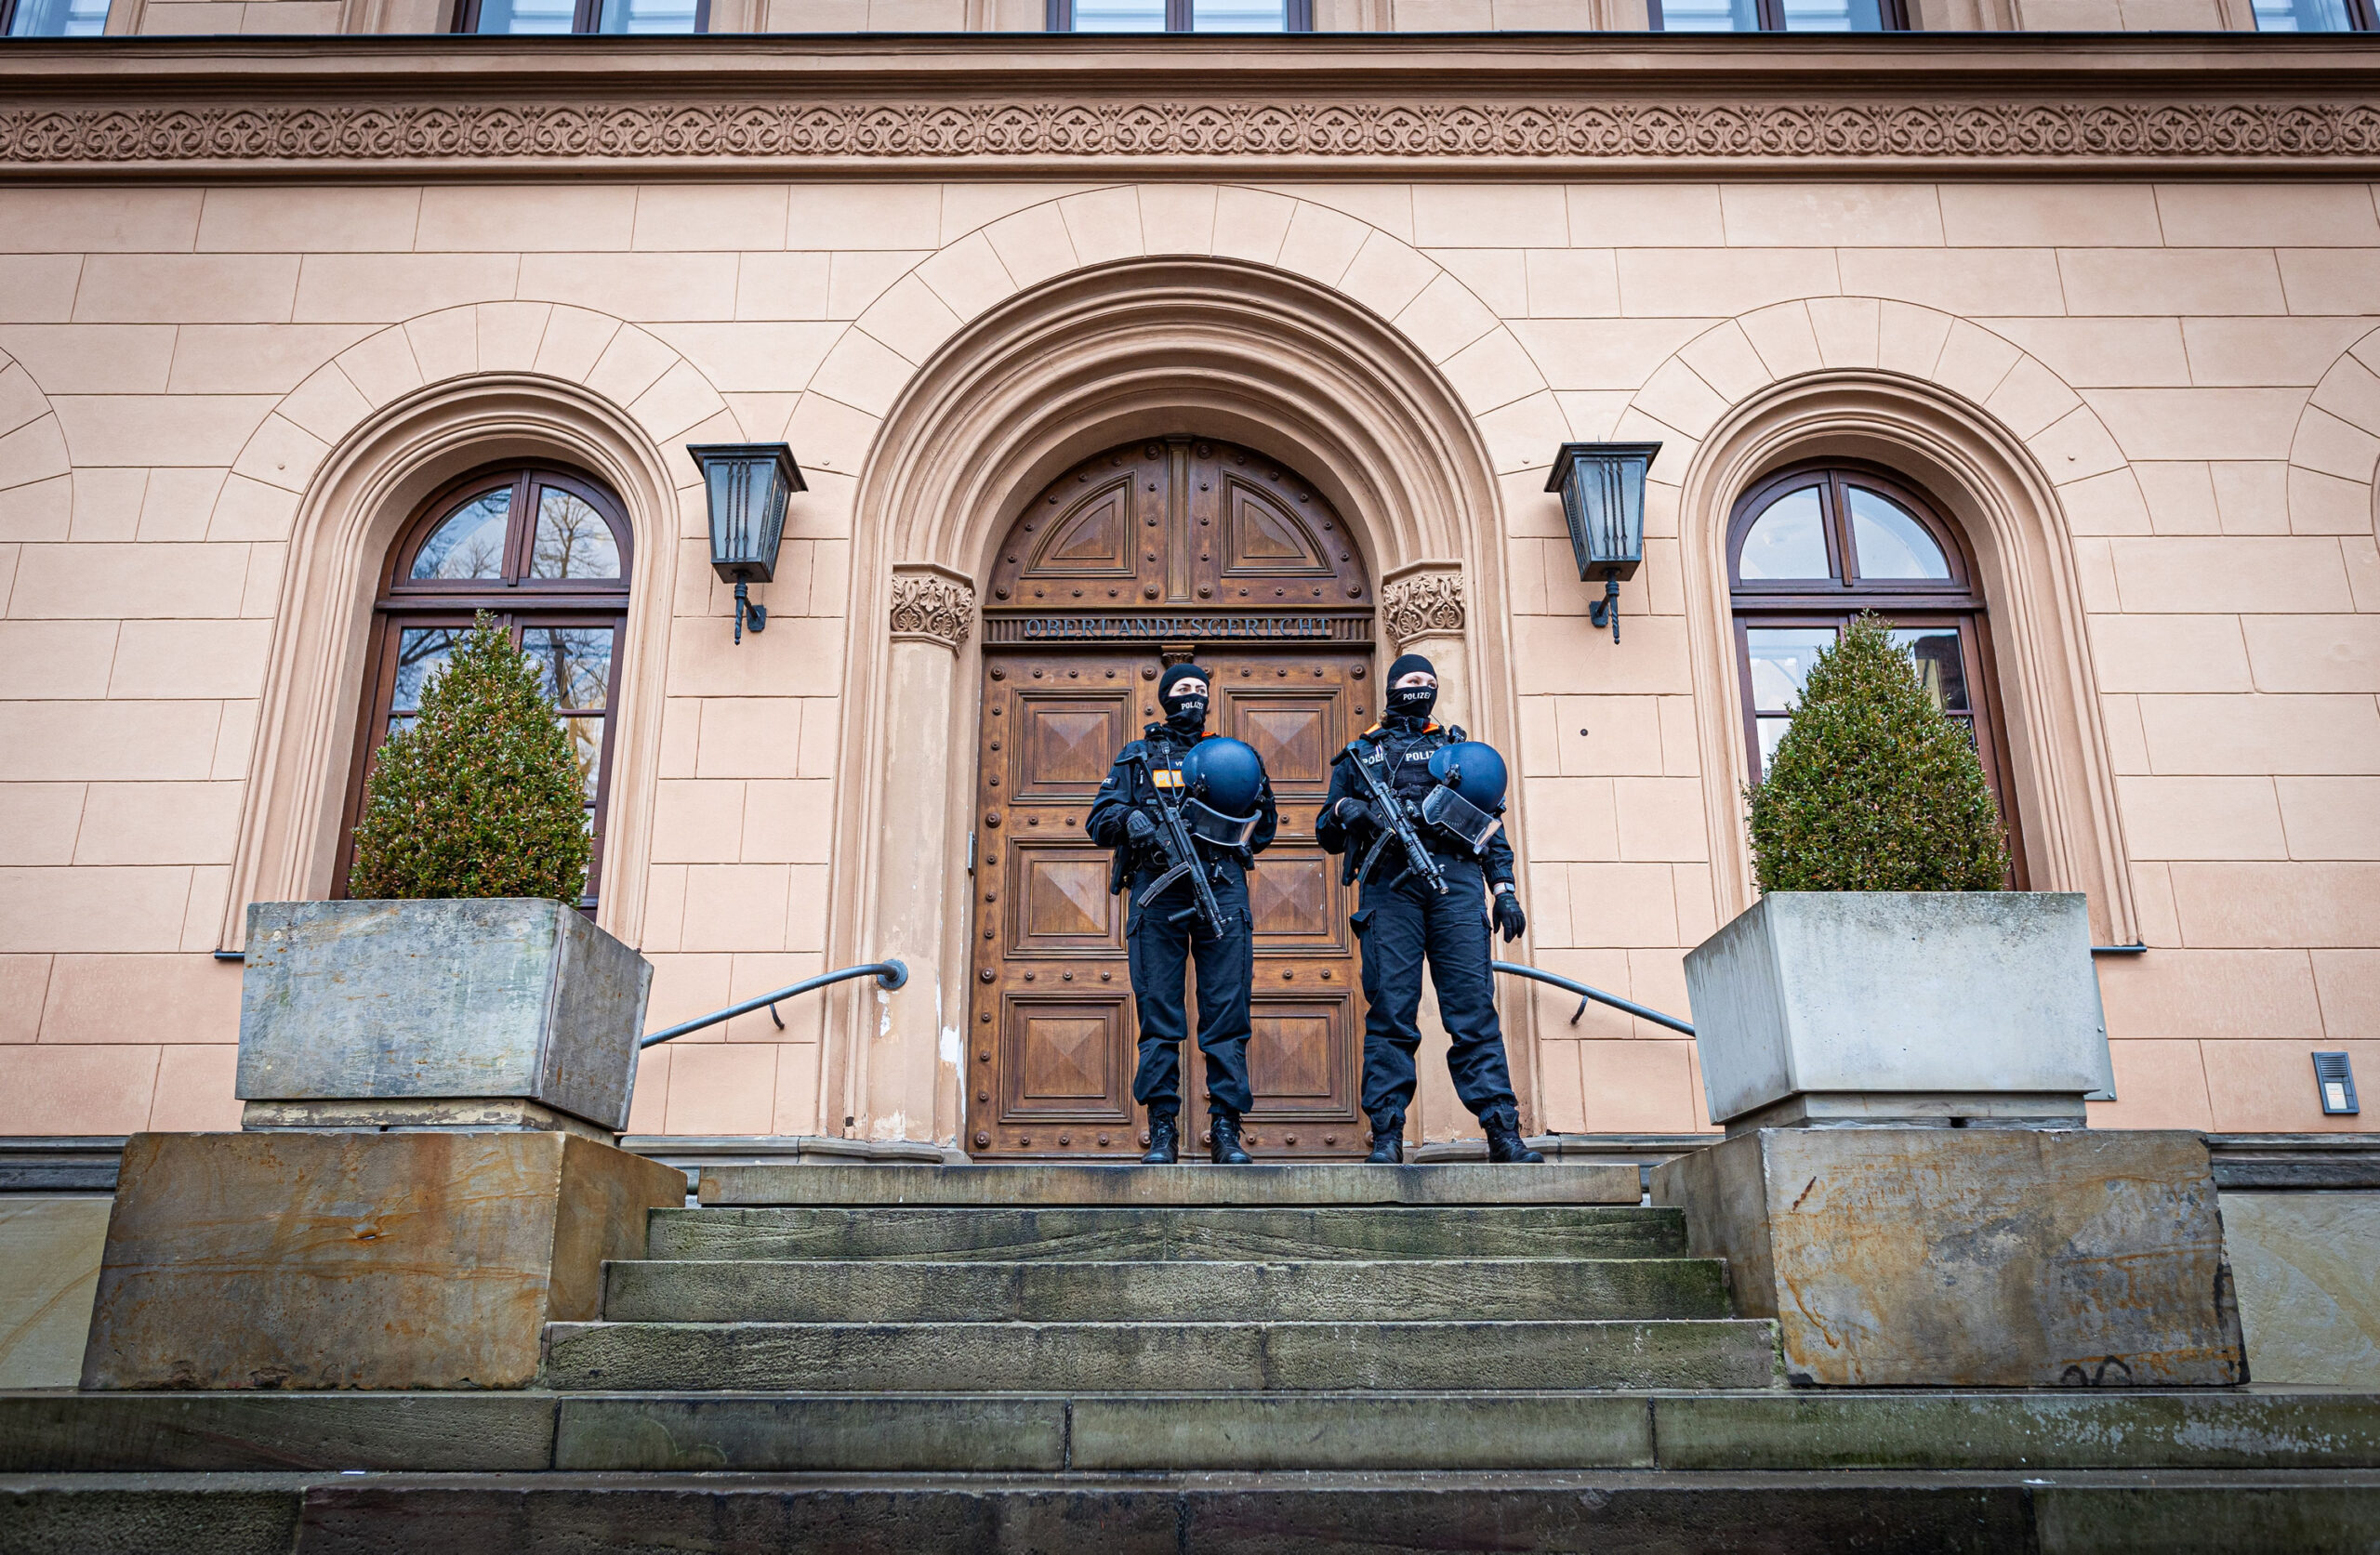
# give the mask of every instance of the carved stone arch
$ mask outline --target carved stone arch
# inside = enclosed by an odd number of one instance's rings
[[[21,362],[0,350],[0,531],[13,539],[67,539],[72,517],[72,461],[63,431],[46,395]]]
[[[599,914],[603,928],[633,944],[640,941],[680,530],[700,512],[700,474],[675,443],[742,438],[733,415],[691,364],[642,330],[590,310],[541,303],[500,303],[445,310],[381,331],[342,352],[286,396],[243,449],[212,514],[209,534],[288,543],[219,943],[240,948],[248,902],[319,896],[329,889],[377,569],[403,520],[434,489],[477,465],[512,458],[559,459],[600,478],[625,504],[635,538],[607,855]]]
[[[2287,500],[2291,531],[2302,534],[2380,534],[2380,484],[2374,481],[2380,468],[2380,329],[2362,336],[2327,369],[2304,408],[2293,439],[2288,473]]]
[[[845,1006],[821,1085],[821,1126],[881,1138],[955,1140],[961,1117],[957,1085],[968,1040],[947,977],[964,976],[970,784],[953,764],[976,746],[975,707],[955,689],[973,681],[980,648],[891,630],[886,605],[931,586],[987,589],[1000,542],[1023,506],[1075,464],[1125,441],[1186,432],[1234,441],[1276,457],[1310,480],[1354,529],[1381,578],[1422,562],[1462,568],[1473,609],[1462,633],[1435,649],[1457,711],[1485,738],[1510,745],[1518,717],[1511,679],[1494,468],[1470,409],[1426,352],[1376,313],[1319,283],[1268,267],[1224,259],[1126,259],[1065,274],[984,310],[940,347],[881,419],[854,496],[852,613],[855,622],[889,621],[873,634],[856,630],[845,678],[836,835],[844,840],[829,920],[829,959],[902,955],[914,974],[899,994],[864,993]],[[1527,1068],[1531,1042],[1515,1028],[1513,1056]]]

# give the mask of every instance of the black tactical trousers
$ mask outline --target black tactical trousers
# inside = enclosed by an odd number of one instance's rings
[[[1185,970],[1195,956],[1200,1049],[1206,1055],[1210,1112],[1244,1114],[1251,1104],[1245,1052],[1250,1033],[1252,952],[1245,874],[1227,862],[1212,890],[1225,921],[1225,933],[1215,935],[1197,916],[1177,919],[1173,915],[1191,905],[1196,897],[1188,880],[1178,880],[1153,901],[1143,896],[1156,874],[1136,870],[1131,881],[1132,926],[1128,943],[1130,974],[1139,1019],[1138,1065],[1132,1088],[1135,1100],[1157,1111],[1181,1109],[1181,1045],[1186,1034]]]
[[[1443,896],[1407,874],[1392,884],[1365,884],[1355,920],[1362,956],[1362,982],[1367,1002],[1363,1104],[1374,1122],[1408,1111],[1417,1085],[1418,1018],[1425,959],[1437,994],[1441,1020],[1451,1039],[1448,1061],[1458,1097],[1476,1116],[1497,1107],[1516,1108],[1493,996],[1490,938],[1482,870],[1472,861],[1441,857],[1438,861],[1449,889]]]

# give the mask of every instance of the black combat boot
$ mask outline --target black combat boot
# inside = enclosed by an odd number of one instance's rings
[[[1369,1153],[1366,1159],[1368,1164],[1402,1164],[1402,1129],[1405,1122],[1402,1114],[1389,1114],[1371,1119],[1372,1133]]]
[[[1543,1154],[1528,1147],[1520,1133],[1518,1115],[1513,1108],[1499,1107],[1480,1117],[1488,1140],[1488,1158],[1491,1163],[1511,1164],[1536,1164],[1544,1162]]]
[[[1218,1112],[1210,1116],[1211,1149],[1210,1159],[1215,1165],[1237,1165],[1251,1164],[1252,1158],[1242,1145],[1240,1135],[1240,1117],[1236,1114]]]
[[[1161,1165],[1173,1165],[1179,1162],[1179,1143],[1176,1113],[1153,1111],[1150,1114],[1149,1149],[1142,1158],[1142,1164]]]

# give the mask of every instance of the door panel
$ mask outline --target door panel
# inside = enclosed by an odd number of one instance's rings
[[[1359,982],[1338,863],[1312,840],[1334,754],[1372,719],[1368,622],[1356,639],[1165,643],[1144,640],[986,642],[978,793],[968,1148],[978,1157],[1128,1158],[1140,1153],[1144,1122],[1130,1096],[1137,1034],[1123,935],[1126,898],[1106,893],[1111,855],[1084,836],[1090,804],[1117,749],[1156,717],[1155,687],[1163,664],[1187,656],[1209,670],[1217,692],[1209,728],[1250,742],[1264,758],[1282,813],[1279,834],[1249,879],[1256,953],[1250,1063],[1256,1101],[1246,1121],[1251,1149],[1267,1158],[1361,1154]],[[1113,451],[1072,469],[1024,511],[994,567],[993,609],[1131,614],[1227,601],[1235,612],[1364,607],[1368,590],[1341,521],[1307,482],[1261,454],[1180,438]],[[1203,1145],[1204,1073],[1193,1040],[1183,1053],[1188,1145]]]

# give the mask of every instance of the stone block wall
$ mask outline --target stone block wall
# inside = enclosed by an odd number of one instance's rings
[[[2100,1123],[2241,1131],[2380,1127],[2317,1111],[2307,1049],[2347,1048],[2371,1087],[2380,1072],[2380,575],[2371,499],[2380,419],[2380,227],[2369,183],[1784,182],[1103,184],[1096,181],[611,182],[562,177],[524,185],[108,184],[0,193],[0,1135],[228,1127],[239,969],[218,962],[252,779],[299,758],[258,716],[277,633],[298,608],[282,574],[334,447],[436,386],[510,375],[578,384],[673,464],[654,505],[675,529],[639,587],[668,590],[651,702],[626,707],[620,740],[647,765],[612,801],[642,841],[608,886],[604,918],[654,959],[656,1026],[823,969],[837,885],[860,842],[835,835],[847,654],[876,652],[884,607],[851,581],[854,492],[888,412],[967,320],[1084,265],[1210,254],[1304,278],[1392,323],[1461,399],[1501,487],[1499,593],[1474,595],[1516,721],[1532,955],[1546,967],[1683,1013],[1682,954],[1742,903],[1736,801],[1711,731],[1733,718],[1734,672],[1703,651],[1719,606],[1695,560],[1726,494],[1677,484],[1745,406],[1818,378],[1925,386],[2038,467],[2082,625],[2072,650],[2096,705],[2038,693],[2027,716],[2085,730],[2069,750],[2045,734],[2018,757],[2050,770],[2087,746],[2104,758],[2108,792],[2060,824],[2105,840],[2122,890],[2077,884],[2069,853],[2036,861],[2037,883],[2096,890],[2107,932],[2145,938],[2148,955],[2100,963],[2122,1096]],[[743,1019],[649,1054],[631,1127],[637,1133],[836,1133],[822,1056],[833,1035],[816,1000]],[[1673,1132],[1705,1127],[1689,1042],[1552,996],[1537,1006],[1540,1124],[1563,1130]],[[785,437],[808,472],[760,637],[733,647],[682,442]],[[1543,470],[1560,441],[1640,435],[1664,440],[1645,567],[1623,592],[1621,643],[1593,628]],[[1993,600],[2004,689],[2034,643]]]

